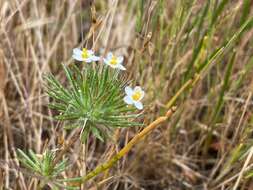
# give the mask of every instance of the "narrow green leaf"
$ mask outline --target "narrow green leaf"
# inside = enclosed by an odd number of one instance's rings
[[[100,141],[104,142],[104,136],[103,138],[102,134],[98,128],[94,127],[91,128],[91,129],[94,136],[100,140]]]

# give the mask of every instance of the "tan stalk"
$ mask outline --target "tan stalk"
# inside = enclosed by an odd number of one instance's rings
[[[129,152],[134,145],[138,143],[153,130],[159,126],[162,123],[169,119],[176,110],[176,107],[172,107],[165,115],[158,118],[141,131],[141,132],[134,136],[132,140],[114,156],[108,161],[101,165],[97,166],[94,170],[90,172],[86,175],[82,177],[81,182],[85,182],[90,179],[94,177],[112,167],[115,163]]]

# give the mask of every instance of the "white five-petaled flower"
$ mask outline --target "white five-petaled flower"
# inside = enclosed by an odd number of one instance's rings
[[[106,58],[103,59],[105,64],[106,64],[112,67],[113,68],[117,68],[121,70],[126,70],[126,69],[122,64],[124,59],[123,56],[119,56],[117,57],[110,52],[109,52],[106,57]]]
[[[143,104],[141,103],[142,97],[143,99],[145,92],[140,88],[142,87],[136,86],[133,90],[131,87],[127,86],[126,85],[125,90],[126,96],[124,97],[124,101],[128,104],[132,105],[133,104],[136,108],[140,110],[143,109]]]
[[[94,52],[91,50],[89,50],[85,48],[81,49],[83,50],[76,48],[73,49],[73,53],[72,57],[76,60],[79,61],[83,61],[88,63],[93,62],[99,61],[100,59],[100,57],[94,55]]]

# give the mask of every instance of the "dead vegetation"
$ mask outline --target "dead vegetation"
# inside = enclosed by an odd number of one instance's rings
[[[36,189],[38,180],[33,174],[19,166],[16,153],[17,147],[23,150],[32,149],[39,154],[47,147],[58,149],[71,134],[62,131],[62,124],[53,120],[54,112],[47,107],[49,99],[45,93],[43,75],[52,72],[62,83],[66,81],[60,63],[73,64],[71,57],[72,49],[77,46],[86,46],[100,52],[111,50],[125,55],[126,77],[139,82],[146,92],[144,105],[143,122],[147,124],[166,112],[171,103],[171,99],[182,86],[203,68],[207,68],[196,84],[189,85],[173,104],[177,105],[178,109],[171,119],[161,127],[157,129],[141,143],[134,147],[131,152],[106,173],[100,175],[84,185],[88,189],[148,189],[177,190],[181,189],[244,190],[253,189],[253,184],[251,180],[252,171],[252,153],[253,101],[252,97],[253,85],[252,69],[253,65],[252,26],[252,4],[250,0],[229,1],[225,0],[210,1],[170,0],[126,1],[112,0],[106,1],[98,0],[91,6],[89,1],[11,0],[2,0],[0,6],[0,189]],[[126,144],[141,129],[133,126],[133,128],[116,130],[113,142],[101,143],[91,137],[86,146],[77,141],[69,152],[70,170],[64,173],[64,177],[72,177],[83,175],[110,158]],[[236,36],[237,32],[248,22],[247,27]],[[210,62],[217,52],[223,47],[222,52]],[[229,47],[225,44],[233,39]]]

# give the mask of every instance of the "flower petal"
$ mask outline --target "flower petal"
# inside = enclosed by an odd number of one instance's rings
[[[143,104],[142,103],[138,101],[139,102],[135,102],[134,104],[137,109],[142,110],[143,108]]]
[[[87,52],[89,55],[93,55],[94,54],[93,50],[87,50]]]
[[[89,58],[84,59],[84,60],[86,63],[90,63],[94,61],[93,60],[91,57]]]
[[[100,57],[96,56],[92,56],[91,59],[95,62],[100,60]]]
[[[130,86],[126,86],[125,88],[125,92],[128,96],[132,96],[133,92],[132,88]]]
[[[108,65],[109,65],[109,60],[105,58],[103,58],[103,62]]]
[[[141,93],[141,95],[139,100],[142,100],[145,94],[146,93],[142,90],[140,91]]]
[[[84,60],[81,55],[74,54],[73,53],[72,58],[78,61],[84,61]]]
[[[124,58],[123,56],[119,56],[117,59],[118,63],[121,64],[123,62]]]
[[[134,92],[138,92],[138,90],[141,94],[140,99],[138,100],[140,100],[144,97],[145,93],[140,86],[137,86],[134,88]]]
[[[141,87],[140,86],[136,86],[134,89],[134,91],[142,91]]]
[[[124,102],[130,105],[133,104],[133,100],[128,96],[125,96],[123,100],[124,100]]]
[[[73,54],[77,55],[81,55],[82,53],[82,51],[78,48],[74,48],[73,50]]]
[[[110,51],[107,55],[107,59],[111,59],[113,55],[112,51],[111,53]]]
[[[113,68],[117,68],[117,65],[111,65],[109,60],[104,58],[103,59],[104,64],[105,64]]]
[[[126,69],[123,65],[119,64],[117,64],[117,68],[119,68],[121,70],[126,70]]]
[[[118,63],[117,65],[109,64],[111,63],[107,61],[107,63],[110,67],[114,68],[118,68]]]

